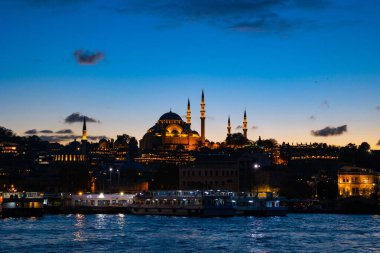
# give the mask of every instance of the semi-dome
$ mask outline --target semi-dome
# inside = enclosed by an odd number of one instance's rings
[[[178,120],[182,121],[182,118],[177,114],[170,111],[171,112],[168,112],[162,115],[159,119],[160,121],[163,120]]]

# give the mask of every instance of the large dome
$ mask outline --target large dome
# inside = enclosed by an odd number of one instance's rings
[[[177,114],[170,111],[171,112],[168,112],[162,115],[159,119],[160,121],[163,120],[178,120],[182,121],[182,118]]]

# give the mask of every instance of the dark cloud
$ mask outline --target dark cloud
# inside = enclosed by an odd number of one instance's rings
[[[84,65],[94,65],[104,58],[104,54],[101,52],[92,52],[85,50],[77,50],[74,52],[74,56],[79,64]]]
[[[30,135],[34,135],[38,133],[38,131],[36,129],[33,129],[25,131],[25,134]]]
[[[251,129],[258,129],[260,127],[256,126],[252,126]]]
[[[83,122],[84,118],[86,118],[86,122],[99,123],[100,123],[100,121],[90,117],[83,115],[82,115],[78,112],[74,113],[73,113],[65,118],[65,123],[70,123],[68,124],[79,122]]]
[[[376,106],[376,110],[379,111],[380,111],[380,106],[378,106],[380,105]]]
[[[312,130],[311,133],[314,136],[320,136],[325,137],[330,136],[334,136],[344,134],[342,133],[347,132],[347,125],[341,125],[343,126],[335,127],[326,127],[320,130]]]
[[[73,131],[70,129],[63,129],[58,131],[57,131],[54,133],[61,134],[73,134]]]
[[[239,125],[235,128],[237,129],[241,129],[244,128],[240,125]]]
[[[330,107],[330,103],[326,100],[325,100],[321,103],[321,107],[329,109]]]
[[[121,13],[133,14],[136,13],[145,13],[165,18],[169,21],[174,21],[175,23],[194,22],[205,22],[223,28],[231,29],[239,31],[249,31],[256,32],[269,31],[280,32],[301,27],[309,23],[314,23],[306,19],[307,13],[313,11],[320,11],[329,6],[330,1],[324,0],[227,0],[189,0],[185,1],[173,0],[158,0],[154,1],[148,0],[129,0],[122,6],[114,6],[111,8]],[[292,15],[285,15],[287,12],[298,13],[297,19]]]
[[[69,141],[80,140],[82,136],[78,135],[40,135],[42,136],[38,136],[44,141],[55,142],[67,142]],[[103,138],[108,138],[105,136],[87,136],[87,139],[93,141],[97,141]]]
[[[40,131],[39,132],[39,133],[48,134],[50,134],[54,132],[51,130],[42,130]]]
[[[316,120],[316,117],[313,115],[312,115],[308,118],[311,120]]]
[[[377,143],[377,146],[380,146],[380,139]]]
[[[102,139],[108,139],[108,137],[106,136],[87,136],[87,139],[94,141],[98,141]]]

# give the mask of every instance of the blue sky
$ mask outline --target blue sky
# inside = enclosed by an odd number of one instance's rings
[[[75,0],[18,0],[0,2],[0,105],[0,125],[14,130],[21,135],[29,129],[50,130],[70,129],[80,135],[80,123],[66,124],[65,118],[76,111],[101,121],[88,125],[89,135],[114,137],[118,134],[127,133],[140,139],[147,129],[155,123],[161,115],[171,109],[181,116],[185,114],[187,98],[191,100],[193,128],[199,130],[200,90],[205,89],[206,103],[206,138],[219,142],[225,138],[227,118],[229,114],[234,128],[241,124],[244,107],[247,111],[250,139],[273,137],[280,142],[324,142],[340,145],[368,141],[374,149],[380,137],[380,96],[380,16],[380,2],[372,0],[367,1],[249,0],[202,1],[156,0],[105,1]],[[330,136],[313,136],[310,131],[347,125],[347,131]],[[73,56],[78,49],[87,52],[83,57],[99,52],[102,56],[91,64],[84,64]]]

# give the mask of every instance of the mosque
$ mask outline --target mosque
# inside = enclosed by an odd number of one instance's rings
[[[150,128],[140,141],[140,148],[143,150],[173,150],[182,149],[190,151],[192,150],[196,150],[201,147],[210,147],[210,144],[205,135],[205,123],[206,119],[205,102],[204,92],[202,91],[200,109],[201,129],[200,134],[196,131],[191,129],[191,113],[190,102],[188,99],[186,118],[186,122],[177,114],[171,111],[171,110],[161,116],[154,126]],[[244,138],[247,138],[247,123],[246,112],[244,112],[243,131]],[[228,118],[227,136],[231,136],[231,129],[230,118]]]

